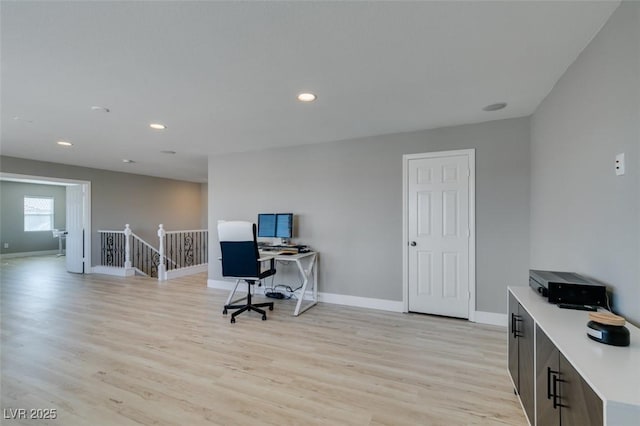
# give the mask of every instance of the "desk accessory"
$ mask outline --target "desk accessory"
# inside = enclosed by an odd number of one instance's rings
[[[625,326],[626,320],[622,317],[609,312],[590,312],[589,317],[590,321],[587,324],[587,334],[592,340],[614,346],[630,346],[630,335],[629,331]]]

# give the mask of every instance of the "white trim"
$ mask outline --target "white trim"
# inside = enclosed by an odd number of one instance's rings
[[[59,178],[38,176],[32,175],[25,175],[12,173],[0,172],[0,180],[29,183],[39,184],[44,185],[53,185],[70,186],[75,185],[81,183],[87,183],[87,181],[80,180]]]
[[[12,253],[6,253],[0,254],[0,258],[3,259],[13,258],[30,257],[41,256],[54,255],[58,254],[58,250],[45,250],[43,251],[20,252]]]
[[[468,309],[469,321],[476,322],[475,316],[476,314],[476,232],[475,221],[476,217],[475,208],[475,149],[463,149],[459,150],[442,151],[403,155],[402,190],[402,273],[403,292],[402,312],[409,312],[408,257],[407,248],[409,243],[408,232],[408,201],[407,197],[408,185],[408,161],[414,159],[433,158],[466,155],[468,158],[470,172],[469,177],[469,226],[470,230],[469,247],[469,292],[470,292]]]
[[[383,299],[379,299],[355,296],[327,293],[318,293],[318,298],[319,302],[350,306],[395,312],[402,312],[403,305],[401,301],[396,301]]]
[[[319,302],[357,307],[396,312],[402,312],[402,302],[383,299],[368,298],[364,297],[327,293],[318,293],[318,300]],[[213,280],[208,278],[207,283],[207,287],[211,288],[227,290],[232,290],[236,281]],[[264,287],[255,287],[258,294],[263,293]],[[312,295],[308,292],[305,296],[305,299],[312,299]]]
[[[191,230],[181,230],[169,231],[165,231],[165,234],[171,234],[184,233],[203,232],[208,232],[208,229],[195,229]]]
[[[318,293],[318,301],[325,303],[372,309],[394,312],[403,312],[403,302],[384,299],[379,299],[329,293]],[[474,311],[474,322],[482,324],[501,326],[507,326],[507,314],[479,311]],[[207,287],[211,288],[231,291],[234,287],[235,281],[216,280],[207,279]],[[264,287],[255,287],[258,294],[263,294]],[[310,298],[310,295],[305,295],[305,299]],[[242,293],[241,287],[237,290]]]
[[[507,325],[507,318],[508,318],[507,314],[479,311],[475,311],[474,322],[482,324],[501,326],[506,327]]]
[[[91,269],[91,273],[109,275],[115,276],[126,277],[134,276],[135,272],[134,268],[126,268],[107,266],[102,266],[93,266]]]
[[[409,306],[408,265],[409,261],[407,248],[409,244],[408,233],[408,199],[407,195],[408,189],[408,160],[410,159],[407,155],[403,155],[402,164],[402,245],[401,249],[402,255],[402,312],[407,313],[409,312]]]
[[[166,271],[165,275],[167,280],[171,279],[204,272],[208,272],[208,264],[207,263],[199,265],[193,266],[176,269],[174,270]]]
[[[83,206],[83,211],[85,218],[84,229],[85,227],[84,254],[84,273],[91,273],[92,269],[92,250],[91,237],[92,233],[91,220],[91,181],[30,175],[25,175],[13,173],[0,172],[0,180],[16,181],[28,183],[49,184],[57,184],[66,186],[77,185],[83,185],[83,189],[86,195],[85,202]]]

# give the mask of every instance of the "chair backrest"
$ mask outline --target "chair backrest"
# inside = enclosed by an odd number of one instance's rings
[[[222,256],[222,275],[229,277],[258,277],[260,273],[259,254],[256,237],[256,225],[250,222],[240,221],[222,221],[218,223],[218,234]]]

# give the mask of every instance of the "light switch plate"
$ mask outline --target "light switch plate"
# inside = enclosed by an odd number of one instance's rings
[[[621,176],[619,175],[624,175],[625,171],[625,153],[621,153],[616,155],[615,162],[615,171],[616,175]]]

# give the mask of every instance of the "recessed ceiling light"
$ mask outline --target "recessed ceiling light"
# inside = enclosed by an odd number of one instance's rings
[[[483,108],[482,109],[489,112],[495,111],[503,109],[507,106],[507,103],[503,102],[499,102],[501,103],[496,103],[488,105]]]
[[[161,153],[166,154],[176,154],[176,151],[168,150],[162,150]]]
[[[107,113],[110,112],[110,109],[105,107],[99,106],[92,106],[91,109],[92,111],[99,112]]]
[[[317,98],[316,94],[304,92],[306,93],[301,93],[297,95],[297,99],[302,102],[312,102],[316,100]]]
[[[158,130],[162,130],[166,129],[166,126],[160,123],[152,123],[148,125],[150,128]]]
[[[135,161],[133,160],[127,159],[123,159],[122,162],[125,163],[135,163]]]
[[[56,143],[61,146],[63,146],[68,147],[73,145],[73,144],[67,141],[57,141]]]

